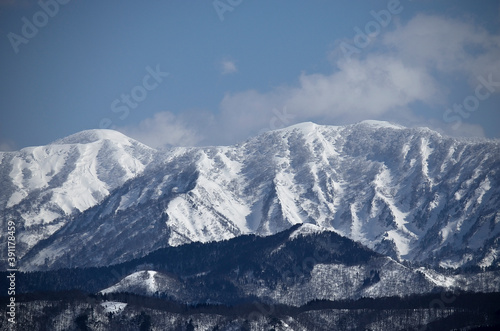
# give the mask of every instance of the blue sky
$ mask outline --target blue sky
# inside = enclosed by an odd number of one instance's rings
[[[307,121],[323,124],[342,125],[369,119],[387,120],[409,126],[427,126],[449,135],[500,138],[500,3],[496,1],[338,1],[254,0],[154,1],[0,0],[0,150],[15,150],[28,146],[47,144],[54,140],[86,129],[113,128],[154,147],[234,144],[260,132]]]

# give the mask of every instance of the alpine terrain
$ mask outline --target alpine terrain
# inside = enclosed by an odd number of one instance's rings
[[[280,130],[268,132],[232,147],[175,148],[165,152],[156,151],[114,131],[106,130],[85,131],[42,147],[26,148],[18,152],[0,153],[0,174],[3,186],[0,198],[3,220],[15,219],[18,230],[18,253],[24,270],[42,270],[71,266],[95,266],[121,262],[143,255],[160,247],[173,246],[197,241],[206,242],[223,240],[244,234],[271,235],[300,223],[314,224],[323,229],[331,230],[395,259],[422,262],[441,267],[484,266],[498,265],[500,254],[500,142],[484,140],[461,140],[442,136],[426,128],[410,129],[383,122],[367,121],[358,124],[340,127],[304,123]]]
[[[2,228],[7,228],[8,221],[15,222],[18,292],[26,295],[21,308],[35,320],[46,319],[52,326],[103,329],[133,324],[142,329],[156,325],[158,329],[195,329],[195,324],[224,329],[332,329],[350,321],[353,329],[406,329],[414,325],[441,328],[443,321],[456,320],[455,327],[486,326],[496,322],[498,306],[486,306],[500,291],[500,140],[462,139],[444,136],[427,128],[408,128],[382,121],[364,121],[350,126],[327,126],[306,122],[279,130],[269,131],[234,146],[178,147],[165,150],[155,150],[113,130],[88,130],[42,146],[0,153],[0,204]],[[48,304],[35,293],[52,292],[59,304]],[[2,270],[8,270],[6,249],[0,251]],[[7,231],[0,234],[1,245],[7,247]],[[78,291],[70,302],[64,301],[69,291]],[[27,328],[37,328],[36,322],[24,321]],[[438,314],[429,302],[441,303]],[[318,319],[324,321],[325,328],[319,326]],[[450,292],[453,300],[441,294]],[[248,318],[257,311],[259,318]],[[120,321],[111,317],[122,314]]]

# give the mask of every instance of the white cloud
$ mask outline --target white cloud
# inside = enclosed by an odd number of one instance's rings
[[[457,93],[447,79],[451,74],[456,79],[468,79],[473,93],[480,75],[485,78],[492,74],[494,83],[500,81],[500,35],[494,35],[470,22],[463,22],[455,19],[426,15],[418,15],[406,24],[380,38],[377,52],[365,50],[361,59],[346,61],[341,59],[336,62],[337,70],[330,74],[301,74],[296,85],[281,87],[264,93],[251,90],[226,95],[222,101],[220,115],[226,137],[236,137],[240,139],[269,126],[276,117],[272,110],[286,108],[289,113],[295,116],[293,122],[312,120],[321,123],[344,124],[366,119],[397,119],[405,125],[419,124],[438,128],[448,134],[469,136],[473,135],[484,136],[484,131],[481,126],[462,122],[459,129],[453,128],[441,119],[444,112],[456,99]],[[421,117],[418,113],[423,107],[428,109],[427,117]],[[459,96],[460,101],[465,97]]]
[[[366,119],[392,120],[408,126],[427,126],[449,135],[462,136],[484,136],[483,128],[464,119],[458,128],[442,120],[444,111],[456,101],[462,101],[465,96],[457,94],[449,78],[469,80],[472,87],[470,94],[478,84],[477,77],[493,74],[493,81],[500,82],[500,36],[494,35],[470,22],[463,22],[453,19],[427,15],[418,15],[405,25],[401,25],[377,39],[378,44],[369,50],[364,50],[360,58],[348,61],[341,59],[335,63],[335,70],[328,74],[318,73],[312,74],[302,73],[293,86],[283,86],[264,92],[249,90],[226,94],[220,104],[220,112],[209,119],[198,113],[193,116],[184,116],[182,120],[168,112],[141,123],[135,135],[146,141],[155,141],[154,145],[231,144],[243,140],[261,131],[287,126],[299,122],[311,120],[318,123],[343,125]],[[222,72],[226,74],[238,71],[233,61],[222,61]],[[161,138],[155,138],[157,131]]]
[[[445,134],[449,136],[464,137],[486,137],[483,127],[477,124],[466,123],[462,123],[458,129],[456,129],[451,125],[444,125],[441,122],[434,125],[435,121],[430,121],[432,122],[427,121],[426,124],[429,127],[437,131]]]
[[[492,75],[500,78],[500,35],[493,35],[483,28],[471,22],[437,16],[425,15],[418,15],[406,25],[384,35],[384,44],[392,49],[407,63],[431,70],[433,69],[443,73],[453,73],[460,72],[466,75],[468,79],[475,80],[478,75]]]
[[[222,74],[226,75],[227,74],[232,74],[237,72],[238,71],[236,65],[234,61],[227,60],[223,60],[221,64],[222,70]]]
[[[442,134],[449,136],[456,137],[486,137],[485,132],[483,128],[479,125],[470,123],[462,122],[459,128],[455,128],[454,123],[443,123],[442,119],[432,118],[426,118],[422,116],[417,115],[412,112],[407,112],[403,116],[406,126],[411,127],[427,127]],[[393,119],[396,123],[399,120]]]
[[[287,102],[287,106],[292,110],[309,114],[332,118],[341,115],[376,117],[399,108],[404,107],[415,101],[420,101],[430,104],[438,102],[443,97],[437,91],[435,81],[430,75],[415,68],[405,65],[398,59],[392,57],[376,56],[371,56],[364,60],[355,60],[339,63],[339,71],[327,76],[319,74],[311,75],[300,75],[300,86],[292,91],[291,96]]]
[[[399,115],[407,113],[408,105],[417,101],[432,105],[443,103],[445,99],[432,76],[406,64],[393,57],[371,56],[364,60],[353,60],[349,62],[339,62],[338,70],[330,75],[318,74],[301,74],[296,87],[281,87],[266,93],[262,93],[252,90],[226,95],[221,103],[221,121],[224,125],[224,131],[227,137],[236,136],[241,139],[253,133],[269,127],[274,128],[270,124],[278,122],[283,126],[306,120],[328,123],[349,123],[365,119],[380,118],[399,111]],[[272,110],[285,108],[290,115],[284,120]]]
[[[184,120],[170,112],[159,112],[154,115],[153,118],[148,118],[140,122],[138,126],[134,127],[126,127],[118,128],[117,130],[153,148],[160,148],[172,146],[192,146],[197,144],[202,139],[195,129],[193,128]]]

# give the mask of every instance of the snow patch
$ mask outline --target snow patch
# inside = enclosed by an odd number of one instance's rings
[[[456,280],[452,277],[443,275],[433,270],[424,268],[425,267],[421,267],[416,270],[419,271],[429,280],[437,286],[448,288],[452,288],[452,287],[456,286]]]
[[[322,227],[312,224],[310,224],[306,223],[302,225],[289,236],[290,240],[294,240],[300,236],[307,236],[317,234],[325,231],[326,229]]]
[[[496,259],[500,256],[500,253],[498,249],[496,249],[492,248],[481,261],[479,264],[482,267],[487,267],[491,266]]]
[[[127,305],[127,303],[118,302],[114,301],[104,301],[106,302],[102,302],[101,305],[104,309],[104,312],[107,313],[119,313],[123,311]]]
[[[99,292],[104,294],[116,292],[121,292],[126,291],[131,288],[139,287],[147,293],[151,295],[159,290],[155,278],[157,271],[139,271],[127,276],[116,284]]]

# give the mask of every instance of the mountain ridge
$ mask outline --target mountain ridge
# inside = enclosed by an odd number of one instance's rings
[[[310,223],[335,231],[397,260],[419,261],[439,266],[494,265],[499,263],[500,177],[500,142],[487,140],[465,141],[444,136],[429,129],[413,129],[378,121],[366,121],[346,126],[328,126],[306,123],[264,133],[234,146],[173,148],[164,153],[138,147],[120,149],[118,155],[139,148],[143,166],[118,184],[98,201],[73,215],[59,215],[66,220],[54,231],[45,231],[44,244],[39,241],[24,251],[29,255],[21,262],[22,268],[61,267],[70,260],[75,266],[99,260],[80,249],[66,251],[67,247],[93,245],[102,256],[102,264],[121,262],[152,249],[195,241],[221,240],[247,233],[271,235],[299,223]],[[115,135],[110,132],[90,131],[82,136]],[[120,239],[107,244],[110,235]],[[6,166],[2,155],[2,168]]]

